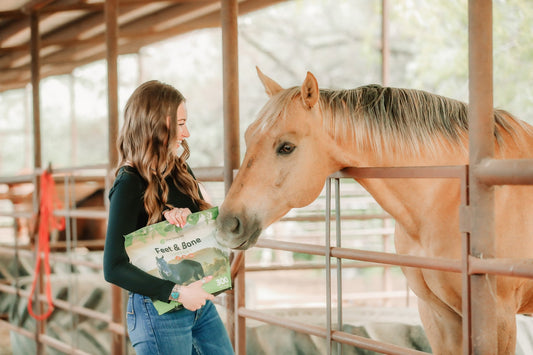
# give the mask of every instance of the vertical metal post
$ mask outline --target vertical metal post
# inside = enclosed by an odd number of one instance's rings
[[[461,223],[462,242],[461,248],[462,262],[461,260],[462,291],[462,326],[463,354],[470,354],[472,347],[471,335],[472,329],[471,323],[472,319],[471,308],[471,282],[469,272],[470,240],[470,229],[469,222],[463,225],[465,219],[469,219],[469,170],[470,170],[468,165],[466,165],[463,177],[461,179],[461,194],[460,217],[464,219]]]
[[[470,252],[472,256],[479,258],[493,258],[495,249],[494,240],[494,192],[492,187],[483,184],[476,178],[475,170],[482,160],[493,157],[494,151],[493,85],[492,38],[492,2],[484,0],[470,0],[468,12],[469,20],[469,95],[470,99],[469,110],[469,133],[470,183],[469,198],[471,214],[470,237]],[[472,350],[474,354],[496,354],[498,350],[497,326],[495,318],[495,279],[492,274],[470,275],[472,297],[470,299],[472,317],[471,328],[471,334]]]
[[[32,118],[32,114],[30,108],[30,100],[29,98],[31,94],[29,91],[33,89],[30,86],[26,86],[24,90],[24,163],[23,168],[30,170],[32,165]]]
[[[389,60],[390,56],[389,41],[389,4],[388,0],[382,0],[382,12],[381,35],[381,56],[382,60],[381,67],[381,80],[383,86],[389,86]],[[382,287],[384,291],[389,291],[390,284],[389,279],[390,273],[390,269],[388,265],[384,265],[382,279]],[[388,236],[384,234],[382,239],[385,253],[387,250]],[[387,227],[387,219],[383,220],[384,227]],[[409,297],[409,290],[407,287],[407,304]]]
[[[33,123],[34,157],[34,172],[42,168],[41,147],[40,104],[40,44],[39,21],[39,13],[36,11],[31,11],[30,16],[31,48],[31,73],[32,95]],[[43,304],[38,301],[40,295],[43,291],[44,279],[43,268],[40,268],[38,280],[35,295],[34,304],[38,304],[40,314],[42,314]],[[40,340],[39,336],[45,332],[44,325],[44,321],[36,320],[36,354],[43,354],[45,350]],[[34,214],[38,216],[40,196],[40,189],[39,180],[35,175],[34,186]],[[42,257],[39,253],[39,247],[36,234],[33,234],[36,259]],[[39,228],[33,228],[36,232]],[[36,224],[40,222],[35,221]]]
[[[108,89],[108,150],[109,166],[114,167],[118,160],[118,154],[115,148],[116,141],[118,134],[118,61],[118,26],[117,22],[118,0],[105,1],[105,9],[104,7],[106,26],[106,47],[107,67]]]
[[[37,170],[42,167],[41,149],[41,138],[40,115],[40,58],[39,54],[40,48],[39,19],[39,14],[33,10],[30,15],[31,37],[31,74],[32,96],[33,121],[34,161],[34,166]]]
[[[337,330],[343,331],[343,299],[342,297],[343,291],[342,287],[343,283],[342,273],[343,275],[342,264],[342,258],[337,257],[337,316]],[[335,219],[336,247],[341,249],[341,206],[340,202],[341,198],[340,189],[340,178],[334,178],[335,194]],[[337,345],[337,355],[342,355],[343,353],[342,343],[338,342]]]
[[[108,161],[110,169],[117,164],[118,158],[118,153],[115,147],[118,131],[118,71],[117,67],[118,59],[118,25],[117,20],[118,0],[106,0],[104,8],[104,13],[106,25],[106,48],[107,66],[108,88]],[[124,324],[122,290],[119,286],[111,285],[112,309],[112,322],[120,324]],[[113,331],[112,335],[111,354],[117,355],[125,353],[125,338]]]
[[[240,158],[239,119],[239,86],[238,63],[238,25],[237,21],[238,13],[238,0],[223,0],[221,9],[222,23],[223,66],[223,101],[224,123],[224,170],[225,190],[228,191],[233,181],[233,170],[239,168]]]
[[[227,193],[233,181],[233,171],[239,167],[240,161],[239,118],[239,87],[238,64],[238,0],[222,0],[221,9],[222,42],[223,62],[223,101],[224,123],[224,170],[225,192]],[[239,317],[238,309],[245,306],[245,289],[244,254],[240,255],[235,255],[235,259],[242,259],[242,265],[234,281],[234,296],[228,293],[227,306],[227,324],[231,339],[233,340],[236,354],[246,354],[246,323],[244,317]]]
[[[332,302],[331,291],[331,224],[331,178],[327,178],[325,187],[326,189],[325,222],[325,260],[326,282],[326,325],[327,329],[326,346],[326,355],[332,355],[332,317],[331,315],[332,311],[331,306]]]
[[[137,64],[138,74],[137,81],[138,85],[139,85],[145,81],[144,59],[143,51],[141,50],[139,51],[138,51],[136,59],[137,59]]]
[[[75,77],[72,73],[68,75],[68,81],[70,97],[70,166],[75,166],[77,162],[77,147],[78,135],[75,104],[76,99],[75,94]]]
[[[390,54],[389,45],[389,7],[388,0],[382,0],[382,18],[381,45],[381,55],[382,59],[381,72],[382,86],[389,86],[389,58]]]
[[[385,264],[382,270],[382,291],[386,292],[388,293],[392,291],[391,286],[391,276],[390,272],[391,270],[390,266]],[[383,218],[382,221],[382,226],[385,231],[382,235],[382,244],[383,252],[390,252],[389,247],[389,242],[390,238],[386,231],[390,226],[391,223],[389,218]],[[410,305],[409,304],[409,289],[407,289],[406,298],[406,306]],[[389,303],[390,299],[385,299],[382,306],[386,306]]]

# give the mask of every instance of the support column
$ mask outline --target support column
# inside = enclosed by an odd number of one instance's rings
[[[118,158],[117,151],[115,148],[116,141],[118,134],[118,47],[118,26],[117,22],[118,0],[107,0],[105,4],[106,38],[107,75],[108,79],[108,154],[110,168],[112,168],[117,164]]]
[[[239,87],[238,64],[238,0],[222,0],[221,7],[222,41],[223,51],[223,95],[224,129],[224,170],[225,192],[227,193],[233,181],[233,170],[239,168],[240,160],[239,117]],[[238,309],[245,306],[244,291],[245,293],[244,253],[238,252],[232,255],[233,263],[239,266],[234,282],[234,293],[227,293],[227,325],[229,334],[234,346],[236,354],[246,354],[246,341],[245,337],[246,331],[245,318],[238,316]]]
[[[389,41],[389,0],[382,0],[382,18],[381,45],[381,55],[382,59],[381,72],[382,86],[389,86],[389,60],[390,56]]]
[[[69,92],[70,104],[70,154],[69,158],[70,166],[76,166],[78,162],[77,159],[77,152],[78,132],[76,115],[76,111],[75,104],[76,106],[75,85],[75,77],[73,73],[70,73],[68,77]]]
[[[111,170],[115,167],[118,161],[118,154],[115,145],[118,134],[118,71],[117,67],[118,59],[118,26],[117,22],[118,0],[106,0],[104,10],[106,29],[106,48],[107,66],[108,88],[108,163]],[[112,309],[112,322],[118,324],[124,324],[122,289],[119,286],[111,285]],[[118,355],[125,353],[125,338],[116,332],[112,332],[111,354]]]
[[[39,21],[39,13],[35,11],[31,11],[30,16],[31,48],[31,76],[32,96],[33,132],[34,148],[33,146],[34,173],[42,168],[40,110],[40,44]],[[33,304],[38,306],[39,314],[43,314],[44,305],[39,300],[39,295],[43,293],[44,289],[44,281],[43,268],[40,267],[36,288],[34,295]],[[45,334],[45,321],[40,320],[36,320],[36,326],[35,330],[36,340],[36,354],[40,355],[45,353],[45,348],[40,340],[40,335]],[[34,194],[33,198],[34,204],[34,215],[38,216],[39,211],[40,191],[39,179],[37,175],[34,175]],[[32,233],[36,260],[43,257],[39,253],[39,249],[37,233]],[[33,231],[37,231],[37,228],[32,228]],[[35,220],[35,224],[40,223]]]
[[[471,215],[470,234],[470,252],[472,256],[479,258],[493,258],[495,254],[494,209],[494,188],[484,184],[475,176],[476,167],[485,159],[490,159],[494,154],[493,81],[492,18],[492,2],[484,0],[469,0],[469,22],[469,142],[470,176],[469,199]],[[498,348],[497,326],[495,315],[495,300],[493,295],[496,291],[495,276],[487,274],[470,275],[471,335],[471,353],[478,354],[497,354]]]
[[[223,0],[221,6],[222,37],[223,53],[223,102],[224,124],[224,174],[225,188],[226,194],[229,189],[233,181],[233,170],[239,168],[240,160],[239,117],[239,86],[238,63],[238,25],[237,21],[238,13],[238,0]]]
[[[31,38],[31,76],[32,98],[33,120],[33,137],[34,145],[33,149],[34,153],[33,157],[35,170],[42,167],[41,148],[41,138],[40,115],[40,58],[39,54],[40,48],[39,19],[39,13],[32,11],[30,16]]]

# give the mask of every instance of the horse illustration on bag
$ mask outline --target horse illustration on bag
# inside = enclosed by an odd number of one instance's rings
[[[170,264],[165,261],[163,257],[156,257],[157,266],[160,274],[162,278],[169,280],[181,285],[187,284],[194,281],[199,280],[205,276],[204,271],[202,266],[199,262],[189,259],[185,259],[176,264]]]

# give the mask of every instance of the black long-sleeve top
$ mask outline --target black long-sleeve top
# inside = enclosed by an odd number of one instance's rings
[[[124,166],[120,170],[109,193],[110,202],[108,224],[103,257],[103,268],[105,280],[129,291],[163,301],[168,302],[169,296],[174,285],[173,282],[155,277],[143,271],[131,264],[124,245],[124,236],[147,225],[148,215],[144,207],[143,197],[147,184],[134,167]],[[194,213],[200,210],[190,197],[180,192],[171,179],[167,177],[167,183],[169,187],[168,203],[175,207],[188,208]]]

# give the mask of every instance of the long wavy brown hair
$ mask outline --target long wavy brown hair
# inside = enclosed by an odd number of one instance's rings
[[[124,122],[117,141],[117,146],[119,158],[115,176],[123,165],[132,165],[147,183],[147,187],[144,194],[144,207],[149,217],[148,225],[161,221],[163,209],[167,208],[179,207],[168,204],[168,195],[169,187],[165,178],[170,177],[177,188],[183,193],[191,197],[200,210],[210,208],[210,204],[203,200],[200,196],[198,183],[188,171],[186,161],[190,155],[189,147],[185,139],[181,144],[183,151],[179,157],[176,152],[177,126],[177,107],[186,100],[179,91],[170,85],[154,80],[143,83],[137,88],[127,101],[124,112]]]

